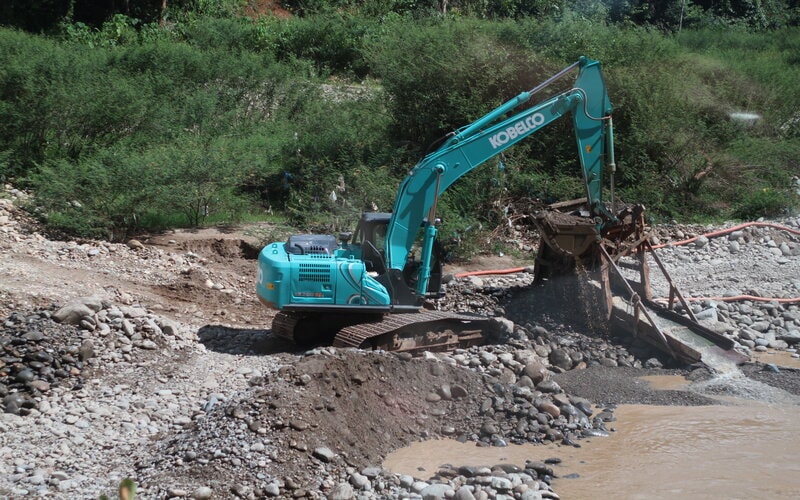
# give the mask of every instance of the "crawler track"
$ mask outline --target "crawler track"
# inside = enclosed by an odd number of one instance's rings
[[[291,340],[300,345],[319,344],[331,344],[335,347],[349,347],[367,349],[379,349],[398,352],[447,351],[481,344],[484,340],[484,333],[490,326],[488,317],[453,312],[424,310],[417,313],[412,313],[377,315],[350,315],[345,318],[340,315],[278,313],[273,321],[272,328],[273,334]]]

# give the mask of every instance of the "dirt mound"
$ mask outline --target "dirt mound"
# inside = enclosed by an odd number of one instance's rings
[[[139,477],[150,492],[166,485],[188,488],[200,478],[227,485],[247,484],[262,492],[279,483],[283,494],[298,496],[298,491],[324,491],[330,487],[329,479],[345,468],[379,468],[386,454],[415,440],[448,437],[464,441],[473,441],[480,446],[505,446],[511,442],[540,442],[580,439],[582,429],[603,429],[603,417],[587,418],[592,411],[586,401],[573,400],[563,394],[545,394],[541,391],[560,391],[556,385],[544,383],[536,390],[509,382],[501,371],[486,373],[465,369],[448,356],[415,358],[387,353],[320,348],[299,359],[284,358],[288,364],[275,371],[249,378],[250,388],[227,401],[204,407],[204,413],[194,416],[192,426],[158,443],[149,455],[160,459],[140,469]],[[420,471],[420,477],[432,477],[437,471]],[[589,414],[569,404],[571,400]]]
[[[480,406],[473,401],[487,390],[480,374],[431,360],[403,358],[391,354],[321,349],[318,354],[304,357],[274,373],[250,379],[251,389],[212,409],[202,418],[196,418],[192,427],[161,443],[157,455],[163,459],[142,471],[143,483],[191,485],[199,477],[218,478],[221,483],[252,482],[254,473],[259,473],[266,484],[275,479],[316,489],[325,472],[320,469],[323,460],[314,455],[318,448],[327,448],[336,456],[330,460],[336,465],[377,466],[388,452],[418,439],[441,434],[448,421],[468,424],[476,416]],[[241,450],[255,450],[251,464],[227,458],[241,455]],[[467,424],[457,432],[469,432]]]
[[[217,261],[232,259],[240,259],[256,260],[261,249],[242,239],[214,238],[210,239],[188,240],[180,243],[179,248],[185,251],[195,253],[209,258],[213,258]]]

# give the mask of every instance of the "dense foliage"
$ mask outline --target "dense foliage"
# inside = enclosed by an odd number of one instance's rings
[[[41,0],[30,2],[7,1],[0,9],[0,22],[37,33],[0,28],[0,177],[36,191],[36,211],[52,229],[66,234],[118,238],[140,230],[232,220],[247,214],[281,213],[310,229],[336,229],[350,224],[364,208],[390,209],[396,187],[410,167],[449,132],[468,123],[584,55],[603,61],[615,114],[618,165],[617,194],[627,201],[644,202],[653,218],[692,220],[723,217],[751,218],[778,214],[797,205],[791,177],[800,173],[800,97],[795,89],[800,76],[800,34],[795,1],[649,2],[430,0],[347,0],[282,2],[294,16],[276,16],[276,2],[227,0],[94,2]],[[550,201],[583,195],[570,122],[563,120],[548,127],[462,179],[449,190],[440,207],[447,234],[457,238],[506,223],[512,200],[535,198]],[[752,113],[737,121],[735,113]]]

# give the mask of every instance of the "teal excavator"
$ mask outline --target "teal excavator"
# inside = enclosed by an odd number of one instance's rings
[[[336,346],[368,347],[390,350],[442,350],[479,343],[489,323],[485,317],[425,309],[426,302],[442,296],[442,250],[437,241],[437,201],[445,190],[467,173],[560,118],[571,114],[586,194],[579,219],[551,220],[540,214],[536,218],[545,243],[537,259],[538,272],[542,277],[560,261],[571,261],[594,252],[599,241],[629,236],[630,214],[611,213],[602,201],[603,170],[614,171],[612,109],[599,62],[584,57],[531,90],[522,93],[470,124],[451,133],[438,149],[426,155],[401,183],[391,213],[365,212],[353,233],[339,235],[305,234],[289,236],[288,241],[271,243],[261,250],[258,264],[257,295],[265,305],[279,310],[272,324],[272,333],[304,345],[331,342]],[[573,88],[526,108],[533,95],[576,69],[578,73]]]

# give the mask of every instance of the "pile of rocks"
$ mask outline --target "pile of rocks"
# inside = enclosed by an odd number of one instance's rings
[[[92,341],[82,342],[74,329],[59,328],[50,318],[50,311],[41,311],[27,315],[15,313],[4,320],[0,336],[0,398],[2,398],[2,410],[9,413],[27,415],[38,408],[38,401],[43,394],[49,393],[52,387],[64,386],[78,389],[82,386],[83,380],[80,375],[86,360],[94,356]]]
[[[632,367],[660,367],[670,362],[668,358],[644,342],[624,335],[616,335],[593,318],[578,312],[583,306],[578,295],[560,303],[558,297],[548,297],[545,292],[530,288],[534,277],[530,272],[504,276],[472,276],[451,280],[447,285],[446,296],[440,305],[441,309],[494,315],[498,327],[494,329],[499,335],[489,340],[491,345],[481,348],[488,351],[521,350],[533,351],[554,372],[583,368],[595,364],[611,367],[617,366]]]
[[[709,238],[700,233],[712,230],[701,226],[661,226],[653,237],[653,244],[667,244],[656,252],[680,290],[690,299],[693,312],[702,323],[736,341],[742,351],[786,350],[798,358],[796,347],[800,342],[800,264],[800,219],[780,220],[781,225],[796,232],[768,226],[752,226]],[[591,307],[581,306],[580,289],[576,284],[574,295],[560,298],[531,294],[532,275],[526,272],[514,275],[494,277],[474,276],[451,280],[447,285],[447,296],[441,308],[507,317],[518,322],[508,340],[521,342],[523,347],[531,347],[525,339],[531,340],[538,353],[558,369],[571,369],[595,362],[608,366],[642,366],[641,360],[650,368],[669,363],[665,356],[634,340],[614,337],[612,333],[587,323]],[[654,261],[650,263],[652,288],[655,297],[668,297],[670,286]],[[721,299],[743,295],[768,298],[763,300],[739,300],[728,302]],[[692,243],[678,246],[668,242],[696,238]],[[592,336],[578,335],[574,331],[591,331]],[[525,318],[535,319],[536,325],[529,324]],[[688,313],[678,305],[678,312]]]
[[[369,467],[359,470],[352,467],[345,468],[339,473],[328,478],[323,482],[321,498],[335,499],[370,498],[381,498],[394,499],[413,498],[434,499],[451,498],[459,500],[514,498],[522,500],[559,499],[549,484],[554,476],[551,464],[561,462],[557,457],[546,462],[528,461],[522,468],[511,464],[501,464],[490,466],[466,466],[456,467],[444,465],[428,480],[420,480],[408,475],[393,474],[378,467]],[[286,483],[274,483],[279,491],[286,488]]]
[[[113,370],[110,364],[133,361],[137,350],[152,350],[163,348],[174,350],[188,347],[197,338],[194,333],[170,319],[149,313],[145,308],[137,306],[117,306],[96,297],[82,297],[59,308],[52,307],[27,314],[15,312],[5,319],[0,330],[0,394],[5,412],[26,415],[38,406],[37,397],[48,394],[53,387],[69,387],[79,390],[83,385],[82,372],[92,366],[95,372]]]

